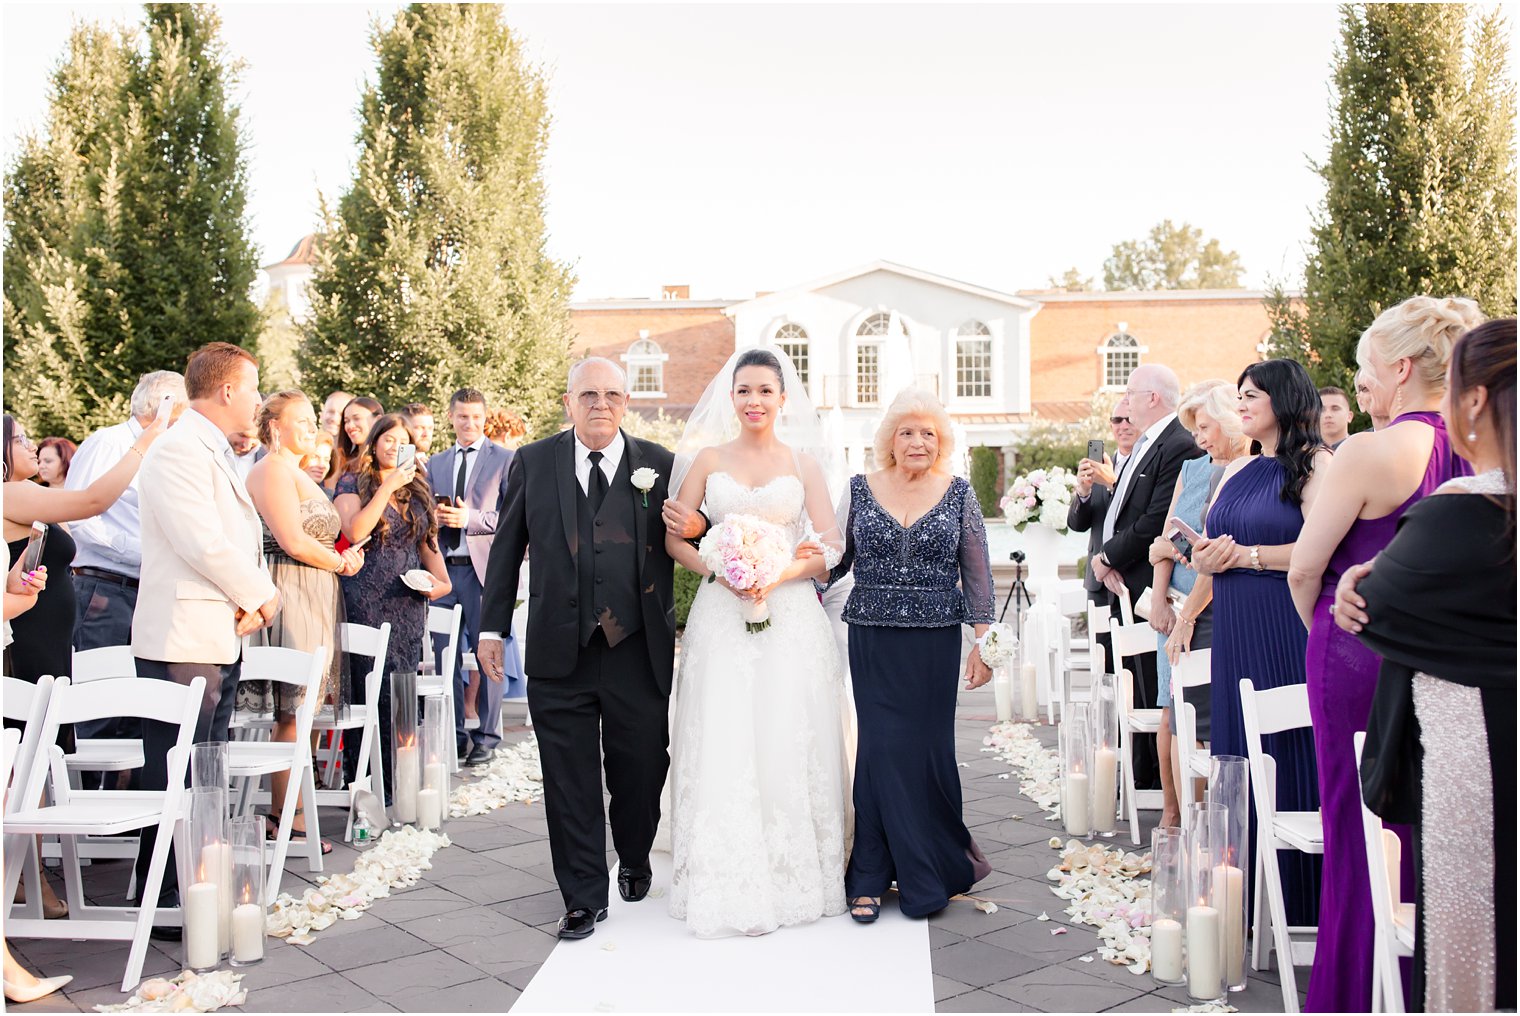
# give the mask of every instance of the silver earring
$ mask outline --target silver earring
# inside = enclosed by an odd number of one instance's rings
[[[1475,442],[1477,438],[1476,429],[1476,418],[1470,420],[1470,428],[1466,438],[1470,443]]]

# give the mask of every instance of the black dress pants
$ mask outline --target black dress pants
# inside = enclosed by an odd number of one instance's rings
[[[241,669],[241,660],[228,664],[172,663],[136,658],[138,677],[171,681],[187,686],[196,675],[206,677],[206,685],[196,722],[196,728],[192,743],[227,741]],[[146,790],[163,790],[167,788],[167,754],[175,745],[179,729],[174,725],[151,720],[143,720],[144,765],[141,771],[141,789]],[[139,893],[143,892],[156,840],[156,828],[147,828],[141,832],[136,867]],[[158,903],[162,906],[177,906],[177,870],[174,850],[171,845]]]
[[[606,856],[606,817],[602,803],[603,774],[609,794],[612,837],[621,864],[645,871],[658,823],[660,796],[668,767],[668,695],[657,685],[642,630],[609,647],[600,627],[580,653],[575,669],[562,679],[536,679],[529,675],[528,696],[544,772],[546,810],[553,869],[567,909],[601,909],[608,904],[609,874]]]

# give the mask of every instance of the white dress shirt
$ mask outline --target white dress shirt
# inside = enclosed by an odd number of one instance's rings
[[[600,465],[610,487],[621,461],[625,448],[625,440],[620,429],[608,445],[600,450],[603,456]],[[589,486],[591,462],[589,457],[593,450],[586,446],[576,433],[574,437],[575,463],[575,474],[582,493],[589,495]]]
[[[1118,479],[1113,496],[1104,520],[1103,535],[1103,542],[1107,543],[1114,535],[1117,518],[1122,508],[1130,486],[1147,449],[1153,445],[1160,435],[1177,417],[1176,413],[1169,413],[1145,430],[1130,453],[1135,465],[1125,469]]]
[[[70,523],[70,533],[76,544],[75,567],[93,567],[134,578],[139,578],[141,566],[141,525],[137,476],[131,482],[119,498],[97,516]],[[135,418],[124,423],[103,428],[91,434],[82,442],[73,456],[64,489],[82,491],[120,462],[123,457],[134,454],[130,449],[145,430]]]
[[[442,492],[452,496],[454,490],[460,489],[459,480],[459,469],[461,463],[465,471],[463,489],[468,490],[470,482],[487,440],[483,435],[472,444],[466,445],[457,442],[453,449],[456,454],[456,467],[452,478],[454,485],[449,491]],[[465,448],[471,449],[473,454],[467,455],[463,454]]]

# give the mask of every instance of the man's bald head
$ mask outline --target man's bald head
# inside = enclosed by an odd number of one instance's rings
[[[1138,431],[1143,432],[1156,422],[1175,410],[1180,400],[1181,388],[1176,373],[1162,364],[1145,364],[1136,368],[1130,375],[1125,395],[1115,409],[1116,415],[1127,415]]]

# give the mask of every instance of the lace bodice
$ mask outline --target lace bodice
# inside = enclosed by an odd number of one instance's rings
[[[777,477],[762,485],[753,487],[743,484],[726,471],[714,471],[708,475],[705,496],[705,503],[709,519],[715,526],[728,516],[739,514],[751,516],[781,527],[795,543],[807,539],[818,540],[824,544],[826,562],[831,568],[839,562],[843,552],[842,542],[831,520],[813,520],[806,509],[804,483],[798,476],[788,474]]]
[[[324,497],[303,499],[299,505],[302,529],[308,535],[316,539],[329,549],[333,547],[340,531],[341,518],[332,503]],[[287,556],[267,526],[263,530],[264,551],[267,556]]]
[[[1455,477],[1448,482],[1453,486],[1457,486],[1469,493],[1478,494],[1503,495],[1512,493],[1506,481],[1502,470],[1495,469],[1475,476],[1465,477]]]
[[[846,546],[843,558],[830,575],[835,581],[853,567],[856,582],[842,615],[847,623],[878,626],[919,627],[992,623],[994,616],[993,587],[987,538],[979,504],[967,480],[955,477],[938,504],[907,528],[878,503],[864,475],[853,476],[844,507]]]

